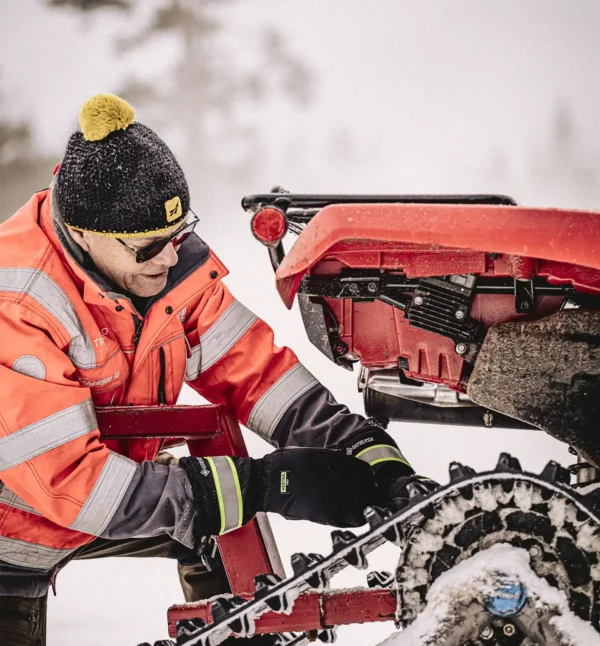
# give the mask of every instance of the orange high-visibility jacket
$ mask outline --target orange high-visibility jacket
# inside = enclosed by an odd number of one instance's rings
[[[220,279],[228,272],[198,236],[192,236],[180,247],[178,264],[170,270],[169,284],[142,319],[130,301],[91,267],[65,227],[50,189],[37,194],[0,228],[0,594],[41,595],[51,571],[71,557],[74,550],[99,536],[116,539],[168,534],[185,544],[192,545],[193,498],[183,469],[152,463],[160,447],[160,439],[100,443],[93,405],[175,405],[184,380],[210,401],[231,405],[241,422],[276,446],[335,446],[364,425],[364,419],[336,403],[328,391],[298,361],[291,349],[274,347],[272,330],[231,295]],[[37,585],[14,587],[14,581],[36,573]],[[2,586],[9,578],[14,588]]]

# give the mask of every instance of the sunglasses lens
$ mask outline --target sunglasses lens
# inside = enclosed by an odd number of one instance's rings
[[[185,227],[175,235],[173,237],[160,239],[140,249],[136,253],[136,261],[139,263],[144,263],[159,255],[168,243],[172,242],[175,247],[179,246],[191,235],[198,220],[196,220]]]
[[[175,237],[172,240],[174,246],[178,246],[182,244],[190,235],[193,232],[190,230],[186,230],[188,231],[183,231]]]
[[[146,262],[159,255],[166,246],[170,241],[169,239],[161,239],[144,247],[137,252],[136,257],[137,262],[140,263]]]

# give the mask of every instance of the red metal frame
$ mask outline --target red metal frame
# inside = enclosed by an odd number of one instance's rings
[[[329,592],[322,594],[314,592],[305,593],[297,599],[290,615],[281,614],[270,612],[262,616],[256,623],[256,633],[288,632],[316,630],[334,626],[362,623],[389,621],[394,619],[396,608],[396,598],[386,589],[362,589],[360,590],[342,590]],[[201,618],[208,622],[212,621],[209,602],[171,606],[169,612],[169,632],[174,637],[176,622],[185,619]]]
[[[249,456],[236,417],[220,405],[199,406],[121,407],[99,407],[96,412],[102,439],[158,438],[187,440],[191,455],[201,456],[229,455],[243,457]],[[300,597],[289,616],[270,613],[258,621],[257,632],[307,631],[335,625],[391,620],[397,604],[388,590],[342,591],[324,594],[311,593]],[[254,577],[260,574],[274,573],[284,576],[284,571],[268,520],[263,513],[257,518],[241,528],[217,539],[230,585],[233,594],[249,598],[254,592]],[[176,622],[186,618],[198,618],[212,622],[209,601],[172,606],[168,612],[169,632],[173,638],[176,632]]]

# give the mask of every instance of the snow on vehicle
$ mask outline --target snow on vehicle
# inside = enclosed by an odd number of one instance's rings
[[[600,296],[600,214],[586,212],[519,207],[511,198],[496,195],[434,196],[296,195],[275,188],[272,193],[245,197],[242,206],[252,213],[252,232],[268,248],[280,296],[289,308],[297,297],[309,339],[330,360],[346,369],[360,363],[358,386],[363,393],[366,412],[380,421],[403,420],[503,428],[541,429],[568,443],[580,461],[571,468],[580,487],[598,480],[600,458]],[[543,644],[558,646],[600,643],[600,525],[597,494],[579,495],[570,485],[570,472],[553,462],[539,475],[523,473],[517,460],[503,453],[495,470],[481,474],[453,462],[449,484],[428,496],[415,485],[409,506],[401,511],[367,510],[369,530],[361,535],[335,530],[331,555],[299,554],[292,559],[294,576],[286,581],[263,561],[253,585],[248,585],[248,568],[232,550],[223,554],[233,593],[208,602],[171,608],[171,627],[180,626],[178,644],[215,646],[232,635],[247,636],[257,632],[280,633],[280,644],[316,639],[332,641],[336,625],[366,621],[394,620],[402,631],[389,643],[428,645]],[[367,554],[387,540],[402,548],[393,574],[370,573],[368,590],[328,591],[330,578],[345,566],[367,568]],[[286,255],[282,241],[288,231],[300,236]],[[235,533],[219,538],[220,545],[234,539]],[[244,570],[243,585],[235,576]]]

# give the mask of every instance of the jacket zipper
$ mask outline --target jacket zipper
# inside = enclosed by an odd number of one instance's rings
[[[143,326],[143,320],[140,320],[136,315],[132,315],[134,320],[134,324],[135,330],[133,338],[133,343],[136,348],[138,344],[141,336]]]
[[[159,405],[166,405],[165,379],[165,352],[162,346],[159,348],[160,366],[160,372],[158,390],[158,401]]]

